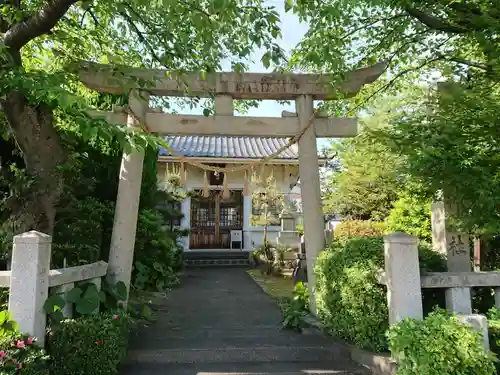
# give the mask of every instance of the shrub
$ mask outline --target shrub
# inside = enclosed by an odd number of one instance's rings
[[[35,344],[35,340],[31,337],[15,333],[12,333],[11,335],[0,338],[0,375],[16,374],[17,375],[49,375],[48,363],[47,362],[49,357],[45,354],[44,350]]]
[[[127,348],[129,320],[128,316],[122,312],[114,313],[104,313],[72,319],[65,320],[59,325],[53,327],[49,333],[48,348],[52,358],[51,365],[51,375],[113,375],[117,373],[117,366],[125,357]]]
[[[307,287],[304,283],[298,282],[295,286],[293,291],[292,298],[282,305],[283,313],[283,327],[288,328],[296,329],[300,331],[302,327],[303,323],[303,318],[309,311],[309,295]]]
[[[386,225],[389,232],[404,232],[430,242],[432,236],[431,227],[431,203],[429,199],[406,193],[399,198],[394,204],[393,208],[386,219]]]
[[[382,237],[360,237],[344,240],[335,240],[330,247],[319,255],[315,269],[316,275],[316,298],[318,314],[325,326],[331,334],[346,340],[357,346],[371,350],[380,351],[387,349],[385,333],[388,328],[388,316],[386,288],[377,282],[376,275],[380,269],[384,269],[384,260],[383,241]],[[426,247],[420,247],[419,252],[421,268],[429,271],[443,269],[445,260],[435,253],[431,253]],[[428,304],[435,302],[433,298],[424,297],[424,303]]]
[[[489,337],[490,349],[495,355],[500,356],[500,310],[494,307],[489,310],[487,315],[488,319],[488,331]],[[498,360],[495,364],[498,373],[500,373],[500,363]]]
[[[484,350],[481,335],[465,324],[458,321],[455,316],[450,316],[441,309],[430,314],[423,320],[407,319],[391,327],[388,333],[389,347],[398,364],[398,375],[467,375],[471,374],[480,375],[495,374],[494,357]]]
[[[103,237],[103,217],[111,208],[91,196],[84,199],[73,201],[62,213],[58,215],[54,231],[54,239],[52,255],[53,266],[63,268],[65,259],[68,267],[97,262],[101,259],[108,259],[101,256],[101,252]]]
[[[164,219],[162,215],[158,210],[152,209],[144,209],[140,211],[139,215],[135,248],[135,255],[133,277],[133,285],[136,289],[143,290],[155,290],[162,291],[177,284],[179,280],[176,274],[176,269],[178,269],[182,251],[177,242],[178,233],[167,230],[164,226]]]
[[[377,236],[382,236],[385,232],[385,225],[383,222],[379,222],[368,220],[345,220],[336,226],[334,232],[334,237],[338,239],[345,239],[354,237]]]
[[[9,312],[5,310],[0,312],[0,375],[16,374],[17,375],[48,375],[48,369],[47,362],[48,358],[43,349],[37,346],[35,338],[23,335],[18,332],[18,326],[16,322],[12,320]]]

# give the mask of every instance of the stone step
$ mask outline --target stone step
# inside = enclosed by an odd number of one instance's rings
[[[148,333],[148,340],[145,342],[136,343],[132,339],[131,347],[139,346],[142,349],[148,350],[159,349],[186,349],[195,348],[202,350],[216,348],[257,348],[262,349],[266,348],[273,349],[277,347],[294,349],[302,345],[306,347],[317,347],[321,349],[327,348],[329,350],[335,346],[326,339],[319,336],[298,335],[282,335],[270,334],[266,336],[264,332],[250,332],[237,336],[231,333],[224,335],[217,333],[209,335],[182,333],[175,336],[166,331],[162,332]]]
[[[233,267],[238,266],[243,267],[247,267],[251,264],[248,259],[229,259],[212,258],[208,259],[185,259],[183,264],[187,267],[219,267],[223,266],[228,267]]]
[[[235,363],[217,363],[195,364],[152,364],[146,365],[128,364],[122,368],[120,375],[309,375],[367,375],[371,373],[368,370],[362,367],[355,365],[351,362],[347,361],[330,361],[325,363],[295,362],[277,362],[251,363],[247,362]]]
[[[206,259],[238,259],[249,260],[249,252],[245,251],[231,251],[188,251],[183,253],[183,257],[185,260]]]
[[[350,355],[348,349],[338,345],[329,345],[328,347],[316,346],[299,346],[242,347],[200,348],[153,349],[147,350],[129,350],[127,363],[148,364],[183,364],[206,363],[226,363],[257,362],[261,363],[270,362],[314,362],[343,361],[348,360]]]

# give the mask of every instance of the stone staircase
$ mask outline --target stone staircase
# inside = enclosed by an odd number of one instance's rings
[[[151,327],[139,327],[131,337],[128,358],[119,375],[313,375],[367,375],[367,370],[350,361],[350,352],[346,347],[312,331],[307,334],[302,334],[281,328],[281,314],[274,300],[265,294],[241,268],[206,268],[185,270],[180,288],[174,290],[154,306],[156,321]]]
[[[249,260],[249,252],[236,250],[210,250],[190,251],[184,253],[184,265],[187,267],[204,267],[231,266],[229,267],[239,266],[248,267],[250,263]]]

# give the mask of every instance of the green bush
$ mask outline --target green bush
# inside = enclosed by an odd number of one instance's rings
[[[318,314],[325,326],[332,335],[339,337],[359,347],[375,351],[382,351],[387,349],[387,343],[385,333],[388,328],[388,317],[386,288],[378,284],[376,277],[379,270],[384,268],[384,260],[383,241],[382,237],[360,237],[334,241],[330,248],[320,254],[315,268],[316,276],[316,298]],[[442,270],[444,266],[444,259],[437,254],[432,252],[427,247],[420,247],[419,252],[421,268],[428,271],[436,270]],[[432,296],[423,298],[425,305],[434,304],[436,299]]]
[[[104,224],[103,219],[112,208],[96,199],[91,197],[87,197],[81,200],[75,200],[60,214],[58,214],[54,231],[54,241],[52,247],[52,263],[55,267],[60,268],[64,267],[64,259],[66,259],[66,266],[70,267],[97,262],[102,259],[107,260],[107,258],[102,257],[101,250],[103,246],[103,238]]]
[[[429,199],[406,193],[397,200],[386,219],[386,225],[389,232],[404,232],[417,237],[423,240],[430,241],[432,236],[431,227],[431,203]]]
[[[398,364],[398,375],[490,375],[495,374],[495,358],[489,353],[484,350],[481,335],[465,324],[458,321],[455,316],[450,316],[441,309],[430,314],[423,320],[407,319],[391,327],[388,333],[389,347]]]
[[[309,293],[307,287],[307,285],[299,281],[295,286],[292,296],[286,303],[282,305],[283,315],[283,327],[288,328],[295,329],[300,331],[303,325],[303,319],[305,315],[309,312]]]
[[[182,252],[181,248],[177,242],[178,234],[169,230],[164,227],[164,218],[158,210],[152,209],[142,209],[139,214],[134,257],[133,285],[136,289],[143,290],[155,290],[162,291],[177,284],[179,280],[176,273],[178,269]]]
[[[22,334],[18,332],[18,326],[16,322],[12,320],[10,313],[6,309],[0,312],[0,375],[16,374],[17,375],[48,375],[48,366],[47,362],[48,358],[43,349],[37,346],[34,338]]]
[[[336,226],[334,232],[334,237],[338,239],[345,239],[355,237],[380,236],[384,234],[386,230],[385,223],[381,222],[374,221],[368,220],[345,220]]]
[[[117,374],[117,367],[125,357],[127,349],[129,321],[128,316],[122,312],[104,313],[72,319],[65,320],[59,325],[52,327],[49,332],[48,349],[52,359],[51,364],[51,375],[112,375]]]

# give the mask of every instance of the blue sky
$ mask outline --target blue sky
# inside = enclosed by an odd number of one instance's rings
[[[267,0],[268,5],[275,5],[279,12],[281,21],[281,27],[283,36],[280,42],[281,47],[289,53],[301,40],[307,30],[307,24],[300,23],[298,17],[290,13],[285,13],[284,8],[284,4],[285,0]],[[281,112],[284,110],[295,112],[295,103],[291,102],[287,105],[282,105],[272,100],[261,101],[258,108],[252,108],[244,115],[249,116],[276,117],[281,117]],[[271,70],[265,69],[261,62],[261,58],[265,51],[261,49],[254,51],[250,58],[253,62],[249,64],[249,71],[254,72],[267,72]],[[202,114],[203,109],[200,107],[191,110],[184,108],[180,110],[181,113]],[[320,149],[328,144],[328,139],[318,139],[318,149]],[[226,71],[230,71],[230,65],[228,62],[224,68]]]

